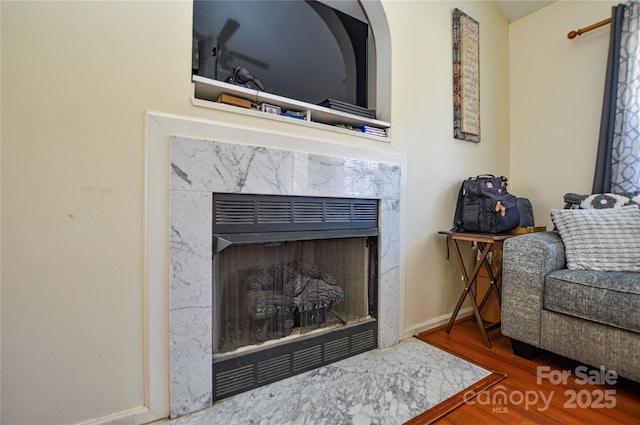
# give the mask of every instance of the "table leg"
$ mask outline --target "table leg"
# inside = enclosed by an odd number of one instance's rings
[[[479,325],[484,342],[488,347],[492,347],[485,328],[484,323],[481,317],[479,309],[475,299],[475,295],[472,288],[473,283],[476,281],[478,273],[492,247],[493,243],[486,243],[482,248],[481,255],[470,274],[467,273],[457,240],[454,239],[455,252],[459,267],[462,274],[465,287],[453,312],[445,332],[449,333],[453,325],[463,303],[468,294],[471,293],[472,298],[472,302],[471,302],[474,313]]]
[[[483,264],[488,274],[490,284],[479,305],[479,310],[482,311],[492,292],[495,292],[499,307],[501,307],[501,293],[499,285],[502,275],[502,264],[499,262],[495,274],[487,257],[483,263]]]

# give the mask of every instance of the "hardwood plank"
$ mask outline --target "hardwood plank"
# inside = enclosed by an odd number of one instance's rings
[[[464,403],[437,420],[428,421],[422,415],[408,423],[412,425],[431,423],[440,424],[556,424],[560,425],[607,424],[638,424],[640,416],[640,383],[619,377],[615,385],[602,385],[583,383],[575,376],[576,368],[585,366],[580,363],[545,351],[537,358],[530,362],[513,354],[509,337],[502,336],[498,329],[489,333],[493,348],[486,347],[482,341],[477,323],[471,319],[462,319],[456,323],[448,335],[444,330],[444,326],[420,334],[417,338],[490,370],[505,373],[506,378],[492,386],[468,403]],[[550,373],[559,376],[560,371],[568,371],[572,373],[562,382],[554,382],[546,376]],[[593,371],[598,369],[588,368]]]

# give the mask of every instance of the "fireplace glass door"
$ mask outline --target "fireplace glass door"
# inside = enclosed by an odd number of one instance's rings
[[[213,348],[214,356],[259,346],[268,341],[287,339],[341,327],[371,319],[375,312],[374,295],[370,296],[372,285],[370,265],[372,254],[370,246],[375,243],[375,237],[350,237],[346,238],[274,242],[230,246],[215,255],[213,261]]]

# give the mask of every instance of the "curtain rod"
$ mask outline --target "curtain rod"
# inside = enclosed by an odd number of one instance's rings
[[[567,36],[569,39],[573,39],[577,36],[579,36],[587,32],[605,25],[611,23],[611,18],[607,18],[607,19],[601,21],[584,28],[580,29],[576,31],[570,31]]]

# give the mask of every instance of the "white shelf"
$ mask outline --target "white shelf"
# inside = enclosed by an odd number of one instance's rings
[[[192,102],[197,106],[218,108],[265,118],[283,120],[299,124],[320,125],[322,129],[329,125],[333,129],[342,130],[348,134],[355,134],[359,136],[366,136],[378,140],[387,138],[363,133],[334,126],[342,124],[358,127],[364,125],[385,129],[391,128],[389,122],[374,119],[334,110],[324,107],[276,95],[199,76],[193,74],[193,80],[195,87],[195,96]],[[258,110],[237,107],[216,102],[219,96],[223,93],[246,99],[256,104],[267,103],[279,106],[284,110],[308,111],[311,117],[310,121],[264,113]]]

